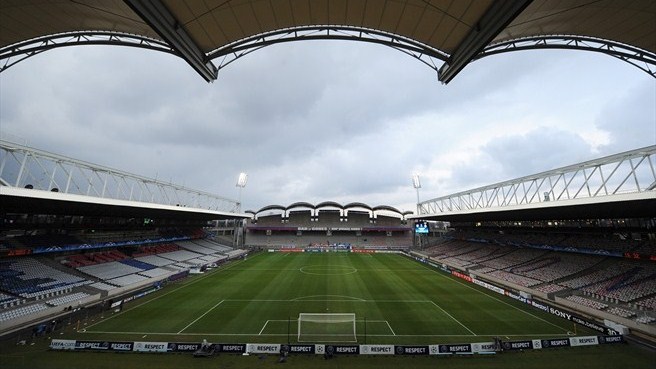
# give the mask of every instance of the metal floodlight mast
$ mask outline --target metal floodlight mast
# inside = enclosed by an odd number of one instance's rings
[[[416,190],[417,196],[417,215],[419,215],[420,211],[419,189],[420,187],[421,189],[421,184],[419,174],[415,173],[412,177],[413,186]]]
[[[242,190],[246,185],[248,177],[247,173],[241,172],[239,175],[236,185],[239,189],[239,194],[238,211],[241,211],[241,198]]]

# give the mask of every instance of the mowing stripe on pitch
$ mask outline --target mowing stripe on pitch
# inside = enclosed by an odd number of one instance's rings
[[[203,314],[190,323],[177,333],[179,334],[192,325],[207,314],[212,310],[224,302],[226,300],[222,300],[216,304],[208,310]]]
[[[189,286],[216,274],[229,269],[246,261],[248,259],[242,259],[231,264],[223,268],[221,268],[211,273],[208,273],[190,282],[184,284],[168,292],[162,294],[156,297],[134,306],[128,309],[124,309],[120,312],[109,317],[92,324],[90,324],[87,328],[91,327],[106,321],[121,315],[127,312],[140,307],[177,291],[188,286]],[[255,254],[251,259],[258,256],[264,254]]]
[[[433,301],[430,301],[431,303],[447,315],[467,330],[473,335],[476,336],[476,334],[470,329],[446,311]]]
[[[449,278],[441,272],[432,268],[432,267],[420,263],[421,266],[437,274],[442,277],[459,284],[463,286],[478,292],[490,298],[513,308],[523,313],[533,317],[548,324],[558,328],[564,331],[568,331],[563,327],[548,321],[520,308],[502,300],[483,291],[477,289],[456,279]]]

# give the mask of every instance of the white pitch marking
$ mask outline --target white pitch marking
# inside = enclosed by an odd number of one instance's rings
[[[470,329],[446,311],[433,301],[429,301],[447,315],[467,330],[473,335],[476,336],[476,334]]]
[[[265,329],[270,320],[267,320],[258,334],[258,335],[262,335],[262,333]]]
[[[387,320],[385,320],[385,322],[388,326],[393,335],[396,336],[396,334],[392,328]]]
[[[222,300],[216,304],[211,308],[208,310],[203,314],[190,323],[178,332],[178,334],[179,334],[192,325],[203,317],[207,314],[212,310],[224,302],[226,300]]]

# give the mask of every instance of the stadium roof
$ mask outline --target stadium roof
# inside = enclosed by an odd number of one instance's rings
[[[410,211],[401,211],[394,207],[386,205],[381,205],[372,207],[366,204],[359,202],[355,202],[344,205],[333,201],[325,201],[315,205],[307,202],[297,202],[285,207],[281,205],[268,205],[256,211],[248,210],[245,213],[253,214],[255,216],[267,211],[280,210],[284,212],[298,208],[303,208],[315,210],[320,210],[324,208],[336,208],[346,210],[357,208],[366,209],[373,212],[380,211],[386,211],[399,214],[399,215],[406,216],[414,213]]]
[[[500,208],[494,208],[456,211],[440,214],[423,214],[409,218],[441,221],[456,222],[510,221],[555,220],[600,219],[643,218],[656,218],[656,192],[650,191],[641,193],[622,194],[600,198],[593,198],[575,199],[557,202],[545,202],[538,204],[525,204]]]
[[[543,172],[425,201],[419,204],[421,214],[408,217],[456,222],[457,221],[546,220],[624,218],[656,218],[656,145],[646,147],[607,156]]]
[[[220,1],[198,0],[81,0],[77,1],[45,0],[3,0],[0,4],[0,60],[4,60],[3,70],[25,58],[55,47],[84,44],[109,44],[133,46],[169,52],[182,57],[208,81],[216,79],[218,70],[241,56],[265,46],[282,42],[312,39],[336,39],[365,41],[389,46],[412,55],[437,70],[439,79],[446,84],[471,61],[484,56],[508,51],[541,48],[568,48],[602,52],[630,62],[656,77],[656,3],[652,0],[569,0],[376,0],[234,0]],[[218,58],[224,59],[217,68],[211,61]],[[442,61],[442,65],[435,65],[434,59]]]
[[[216,220],[248,218],[247,214],[179,206],[97,197],[21,188],[0,186],[0,213],[63,215],[96,216],[103,217],[139,217],[196,220]]]

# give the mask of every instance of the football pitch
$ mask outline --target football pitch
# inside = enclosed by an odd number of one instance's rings
[[[177,286],[169,286],[152,298],[131,302],[119,313],[107,313],[101,320],[79,328],[77,339],[190,341],[261,343],[334,343],[347,342],[361,344],[427,344],[489,342],[495,337],[507,340],[594,334],[563,320],[500,295],[465,282],[407,257],[395,254],[309,253],[259,253]],[[302,325],[299,336],[298,314],[345,314],[354,315],[353,323],[327,324],[312,329],[312,324]]]

